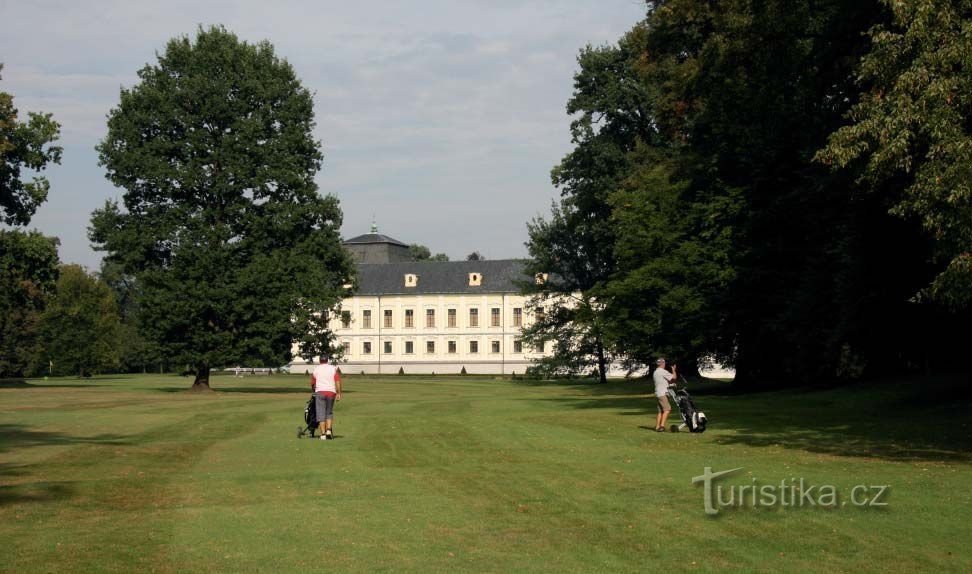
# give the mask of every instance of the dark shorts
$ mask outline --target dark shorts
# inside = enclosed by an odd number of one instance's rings
[[[324,393],[320,393],[314,392],[315,402],[315,407],[318,421],[333,420],[333,408],[335,400],[334,395],[328,396]]]
[[[672,411],[669,402],[668,397],[664,395],[657,397],[657,408],[659,413]]]

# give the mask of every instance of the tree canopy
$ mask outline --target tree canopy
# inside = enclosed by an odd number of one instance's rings
[[[336,197],[319,195],[314,179],[323,161],[319,143],[313,138],[314,118],[312,98],[288,63],[277,56],[269,42],[247,43],[221,27],[200,29],[193,40],[185,36],[171,40],[156,62],[139,70],[139,84],[121,91],[120,104],[109,113],[108,133],[97,149],[110,181],[125,190],[121,204],[111,201],[93,214],[90,235],[93,243],[137,281],[140,289],[139,324],[148,339],[159,343],[173,362],[191,365],[197,371],[194,386],[208,387],[209,367],[236,363],[276,366],[290,361],[292,342],[299,341],[305,357],[328,351],[333,336],[318,318],[327,316],[338,305],[354,270],[349,256],[341,246],[338,232],[342,216]]]
[[[525,292],[573,297],[575,311],[545,314],[547,325],[528,329],[530,336],[557,341],[564,329],[599,337],[607,353],[637,369],[661,355],[691,364],[714,358],[736,367],[739,385],[798,383],[916,366],[933,355],[948,359],[955,343],[927,332],[934,321],[958,326],[967,307],[970,223],[967,84],[971,37],[968,0],[924,0],[913,3],[840,0],[760,3],[669,0],[648,3],[647,17],[612,46],[588,47],[580,51],[573,95],[568,103],[574,147],[552,171],[561,195],[549,218],[529,223],[530,271],[551,273],[547,286],[527,286]],[[566,346],[560,364],[583,370],[592,359],[592,345]]]
[[[861,62],[858,80],[863,89],[861,99],[847,114],[852,123],[837,130],[817,158],[838,168],[852,166],[859,170],[860,180],[869,190],[887,197],[891,213],[901,217],[917,219],[934,241],[934,259],[943,264],[924,293],[956,310],[972,310],[972,129],[972,2],[965,0],[918,0],[910,2],[884,2],[892,17],[889,23],[877,25],[869,31],[872,46]]]
[[[438,253],[433,255],[428,247],[417,243],[413,243],[408,246],[409,254],[414,261],[449,261],[449,257],[444,253]]]
[[[51,163],[60,163],[62,148],[52,144],[60,136],[60,127],[50,113],[29,112],[26,124],[18,120],[18,111],[14,106],[12,94],[0,91],[0,222],[12,225],[27,225],[41,203],[46,200],[49,187],[47,179],[42,176],[36,176],[26,183],[22,178],[22,170],[27,169],[37,172],[42,171]],[[0,64],[0,73],[4,65]]]
[[[58,277],[59,260],[57,250],[58,240],[35,232],[26,232],[0,230],[0,378],[25,376],[38,350],[41,317],[49,299],[53,295]]]
[[[53,364],[53,374],[73,374],[80,377],[117,368],[120,364],[122,342],[121,338],[123,334],[116,301],[111,289],[106,284],[77,265],[66,265],[61,267],[55,294],[42,316],[41,323],[43,349],[39,357],[41,366]]]

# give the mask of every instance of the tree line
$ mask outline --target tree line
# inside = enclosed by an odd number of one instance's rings
[[[617,360],[638,371],[659,356],[675,358],[690,370],[711,359],[734,367],[741,386],[793,384],[960,366],[972,295],[972,3],[967,0],[862,0],[744,1],[667,0],[647,2],[646,17],[613,45],[583,48],[568,109],[574,147],[551,172],[561,195],[547,215],[529,223],[530,273],[548,273],[548,280],[524,285],[546,313],[527,333],[527,341],[555,341],[556,354],[542,365],[549,373],[604,372],[606,364]]]

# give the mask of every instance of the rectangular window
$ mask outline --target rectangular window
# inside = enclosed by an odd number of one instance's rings
[[[393,325],[393,317],[392,310],[384,310],[384,328],[391,328]]]
[[[501,326],[501,317],[500,308],[491,308],[491,326],[496,327]]]
[[[500,353],[501,349],[501,346],[500,341],[492,341],[491,344],[491,352],[494,353]]]
[[[522,327],[522,308],[513,308],[513,327]]]
[[[433,341],[427,341],[426,349],[426,353],[430,354],[434,354],[435,352],[435,342]]]
[[[470,308],[469,311],[469,327],[478,327],[478,308]]]
[[[383,346],[384,348],[384,353],[387,354],[391,354],[392,352],[392,342],[390,341],[385,341]]]
[[[522,352],[522,341],[518,340],[514,340],[513,347],[513,352],[517,354],[523,353]]]
[[[470,341],[469,348],[469,352],[472,354],[478,353],[478,341]]]
[[[542,322],[545,318],[545,312],[543,307],[538,307],[535,313],[535,320],[538,322]]]
[[[405,309],[405,328],[414,328],[414,311],[411,309]]]
[[[448,353],[453,354],[457,353],[457,345],[456,341],[448,341]]]
[[[362,318],[362,328],[369,329],[372,327],[371,322],[371,310],[364,310]]]
[[[372,347],[371,342],[364,342],[363,345],[363,354],[371,354],[372,350]]]
[[[412,341],[406,341],[405,344],[405,353],[408,354],[413,354],[414,350],[414,345]]]
[[[534,345],[534,349],[535,353],[540,353],[540,354],[544,353],[544,342],[540,342]]]
[[[457,309],[448,309],[447,313],[448,315],[448,321],[447,326],[454,329],[457,325]]]
[[[426,328],[435,328],[435,309],[426,309]]]
[[[351,321],[351,311],[341,311],[341,321],[343,329],[349,328]]]
[[[342,343],[343,356],[346,357],[350,356],[351,352],[351,343],[347,341],[346,341]]]

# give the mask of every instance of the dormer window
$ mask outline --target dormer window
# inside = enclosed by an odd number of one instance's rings
[[[482,274],[478,273],[469,273],[468,278],[469,276],[469,286],[481,286],[482,278]]]
[[[548,277],[548,273],[537,273],[535,276],[535,283],[538,285],[542,285],[546,283]]]
[[[404,278],[405,282],[405,287],[416,287],[418,280],[418,276],[414,274],[405,274]]]

